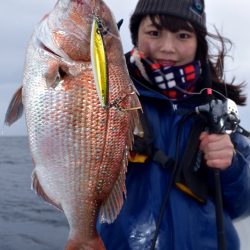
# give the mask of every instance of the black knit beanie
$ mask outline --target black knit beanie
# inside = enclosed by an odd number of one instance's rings
[[[139,0],[139,1],[131,18],[138,15],[143,16],[150,14],[154,14],[159,15],[157,14],[169,15],[184,19],[185,20],[189,21],[203,28],[205,28],[206,22],[205,11],[204,0]]]

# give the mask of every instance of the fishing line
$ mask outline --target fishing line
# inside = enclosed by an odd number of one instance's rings
[[[118,40],[121,40],[120,37],[115,35],[108,30],[107,29],[107,33],[111,36]]]

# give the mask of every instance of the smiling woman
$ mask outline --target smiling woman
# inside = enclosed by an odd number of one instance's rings
[[[175,18],[167,18],[167,20],[157,19],[153,20],[148,15],[142,22],[139,29],[138,34],[138,39],[137,46],[139,51],[143,51],[145,56],[151,58],[154,63],[158,63],[167,66],[177,66],[186,64],[195,59],[196,52],[197,46],[197,40],[194,29],[190,26],[182,22]],[[169,23],[179,23],[179,29],[177,24],[175,29],[167,30],[162,28],[162,22]]]

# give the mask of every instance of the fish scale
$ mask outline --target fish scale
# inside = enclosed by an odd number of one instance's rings
[[[40,152],[40,161],[35,159],[36,168],[35,169],[44,191],[50,198],[61,204],[63,210],[72,229],[79,225],[72,222],[76,217],[79,222],[82,215],[82,224],[86,224],[86,208],[81,211],[81,216],[79,209],[77,216],[67,210],[68,205],[63,205],[64,203],[69,204],[73,202],[79,204],[86,203],[99,193],[104,196],[105,190],[101,187],[105,186],[105,189],[110,190],[108,186],[113,184],[115,178],[111,171],[107,171],[108,166],[114,165],[115,160],[114,155],[123,155],[124,153],[124,136],[119,129],[114,129],[118,123],[126,124],[122,128],[127,126],[124,119],[114,119],[113,123],[107,122],[107,115],[109,114],[115,117],[126,115],[122,112],[114,109],[105,110],[99,105],[93,107],[93,103],[99,104],[98,98],[93,80],[83,76],[84,81],[80,85],[76,84],[66,93],[62,90],[45,90],[43,96],[39,90],[37,97],[33,91],[30,101],[32,104],[34,98],[34,110],[29,110],[26,115],[27,123],[31,145],[30,144],[33,157]],[[78,202],[62,195],[63,194],[79,193],[97,189],[84,203],[81,198]],[[65,169],[60,168],[60,172],[47,170],[53,166],[64,166],[65,164],[69,167]],[[57,183],[56,179],[67,179],[68,186],[63,183]],[[106,144],[105,139],[107,143],[109,151],[100,145]],[[106,126],[110,127],[112,133],[107,133],[108,128]],[[118,166],[122,166],[122,158],[121,158]],[[81,110],[85,111],[84,116],[78,114],[81,114]],[[117,139],[120,133],[123,140]],[[93,72],[86,72],[87,77]],[[98,209],[96,204],[94,208],[97,213]],[[43,130],[38,133],[37,132],[42,126]],[[106,151],[106,157],[102,156],[104,151]],[[46,162],[47,168],[45,165],[46,158],[51,160]],[[47,124],[45,127],[40,125],[44,123]],[[85,141],[92,143],[85,145]],[[93,221],[95,221],[97,214],[95,214]],[[113,207],[120,207],[114,204],[112,204]],[[123,143],[122,147],[116,146]],[[102,197],[98,197],[94,199],[102,199]],[[40,151],[45,148],[45,152]],[[100,163],[101,158],[104,163]],[[120,173],[115,170],[115,174]],[[60,173],[65,173],[61,177]],[[68,210],[72,212],[72,207]],[[25,94],[25,86],[23,91]],[[100,121],[97,125],[96,121]],[[85,127],[89,129],[81,129]],[[35,108],[39,106],[38,110]],[[88,177],[86,181],[83,180]]]

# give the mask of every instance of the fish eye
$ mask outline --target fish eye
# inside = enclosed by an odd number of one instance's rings
[[[102,19],[98,18],[97,19],[97,28],[101,30],[102,28],[103,30],[104,23]]]
[[[98,29],[102,30],[103,28],[103,23],[100,21],[98,21],[98,25],[97,23]]]
[[[109,31],[109,24],[102,19],[98,18],[97,23],[97,33],[101,33],[102,35],[106,35]]]

